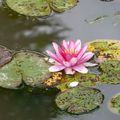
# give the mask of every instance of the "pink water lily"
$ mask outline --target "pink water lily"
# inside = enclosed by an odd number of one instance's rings
[[[63,40],[62,45],[59,46],[59,45],[53,42],[53,47],[55,51],[55,53],[51,52],[52,51],[47,50],[48,55],[51,57],[54,62],[53,63],[54,65],[49,68],[49,71],[52,72],[57,72],[63,70],[64,70],[66,74],[74,74],[75,72],[76,71],[82,73],[87,73],[88,71],[87,67],[89,66],[93,66],[97,64],[93,64],[86,61],[88,61],[93,57],[94,53],[90,52],[87,52],[87,48],[88,48],[87,44],[82,47],[81,46],[81,41],[79,40],[75,41],[77,42],[71,41],[67,41]]]

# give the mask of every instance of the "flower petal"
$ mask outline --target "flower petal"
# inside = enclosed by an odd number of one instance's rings
[[[59,65],[53,65],[55,66],[51,66],[49,69],[50,72],[57,72],[62,70],[65,69],[65,66]]]
[[[66,49],[68,49],[68,46],[67,41],[63,40],[62,46]]]
[[[60,61],[57,56],[53,53],[50,51],[48,50],[46,51],[49,56],[53,59],[58,62],[60,62]]]
[[[64,66],[67,67],[71,67],[71,66],[70,62],[64,61],[63,62]]]
[[[84,45],[84,46],[80,51],[80,52],[77,57],[78,59],[82,59],[81,58],[87,50],[88,46],[89,45]]]
[[[91,59],[94,55],[94,53],[90,52],[88,52],[84,54],[80,60],[80,63],[82,63],[86,62]]]
[[[72,75],[76,72],[71,68],[65,68],[65,73],[68,74]]]
[[[78,72],[83,73],[83,74],[88,73],[88,69],[83,65],[77,65],[79,66],[74,66],[73,69]]]
[[[98,65],[98,64],[87,62],[83,64],[87,67],[93,67]]]
[[[79,82],[75,81],[73,82],[72,82],[67,86],[71,88],[78,86],[79,84]]]
[[[77,40],[75,44],[75,51],[78,52],[81,50],[81,41],[79,40]]]
[[[77,63],[78,59],[74,57],[70,60],[71,67],[72,66],[73,66]]]
[[[75,42],[71,40],[70,43],[69,47],[70,49],[74,49],[75,47]]]
[[[60,50],[59,46],[55,43],[53,41],[53,46],[55,50],[57,56],[61,61],[61,63],[64,59],[62,55],[60,54]],[[61,51],[62,51],[62,50],[61,49]]]

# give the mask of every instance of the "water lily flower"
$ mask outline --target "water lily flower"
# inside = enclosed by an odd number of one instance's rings
[[[64,70],[66,74],[74,74],[75,72],[75,71],[85,74],[83,73],[87,73],[88,71],[87,67],[91,66],[95,66],[97,64],[93,64],[86,61],[88,61],[93,57],[94,53],[90,52],[87,52],[88,45],[86,43],[82,48],[81,45],[81,41],[79,40],[75,41],[77,42],[71,41],[67,41],[63,40],[62,44],[60,46],[57,44],[53,42],[53,47],[55,51],[55,53],[52,52],[48,50],[46,51],[47,53],[51,58],[54,62],[51,63],[54,64],[54,65],[49,68],[49,71],[52,72],[57,72],[63,70]]]

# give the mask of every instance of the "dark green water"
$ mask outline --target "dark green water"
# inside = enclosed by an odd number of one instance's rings
[[[80,0],[78,6],[71,10],[62,14],[52,16],[47,19],[36,18],[32,18],[21,16],[13,12],[7,8],[4,8],[1,4],[0,11],[0,44],[8,47],[15,50],[26,49],[35,50],[44,52],[45,49],[50,49],[52,40],[57,42],[63,39],[76,39],[80,38],[83,43],[89,41],[100,38],[109,39],[120,39],[120,15],[115,16],[115,12],[120,11],[120,1],[116,0],[112,2],[102,2],[99,0]],[[19,91],[0,89],[0,120],[120,120],[120,116],[114,114],[110,112],[107,107],[107,103],[111,96],[119,92],[120,92],[120,85],[106,85],[102,86],[98,86],[105,96],[104,102],[100,108],[88,114],[80,115],[76,116],[67,114],[67,113],[59,111],[56,107],[54,103],[54,98],[57,92],[49,92],[37,91],[30,92],[30,90],[17,90]],[[86,19],[90,21],[97,17],[106,15],[106,19],[100,21],[93,24],[90,24],[85,21]]]

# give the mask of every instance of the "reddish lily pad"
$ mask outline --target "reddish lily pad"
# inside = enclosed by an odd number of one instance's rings
[[[12,57],[12,52],[10,50],[3,46],[0,46],[0,67],[7,63],[11,61]]]

